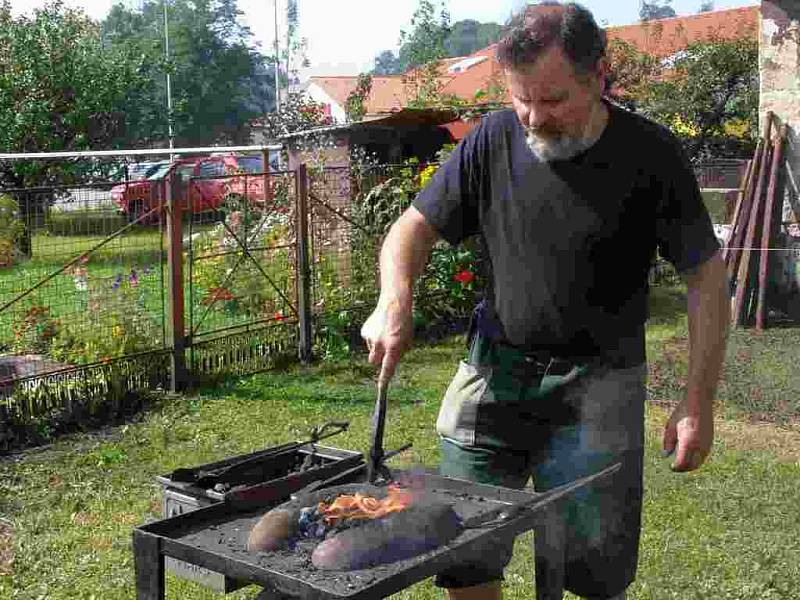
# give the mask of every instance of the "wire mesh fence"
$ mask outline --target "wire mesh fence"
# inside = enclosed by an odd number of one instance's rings
[[[290,353],[296,341],[295,329],[298,319],[296,284],[296,183],[294,172],[278,171],[267,173],[258,170],[250,173],[199,173],[189,180],[188,283],[187,305],[192,373],[197,377],[209,377],[267,367],[272,358]],[[199,190],[212,190],[203,197]]]
[[[46,414],[65,422],[99,411],[98,397],[112,398],[111,406],[130,391],[164,384],[163,368],[154,366],[147,355],[165,353],[163,237],[159,228],[129,225],[112,198],[117,182],[102,182],[81,186],[0,190],[0,201],[16,215],[11,236],[6,226],[6,245],[0,269],[0,404],[8,418],[26,420]]]

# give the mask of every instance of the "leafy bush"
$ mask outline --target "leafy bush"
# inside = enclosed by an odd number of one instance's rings
[[[46,218],[46,229],[50,234],[60,236],[83,235],[110,235],[122,228],[127,224],[125,216],[112,210],[85,210],[63,211],[53,209]]]

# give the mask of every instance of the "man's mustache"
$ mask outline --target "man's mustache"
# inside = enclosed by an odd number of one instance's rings
[[[540,137],[560,137],[565,133],[560,129],[552,127],[541,127],[539,128],[527,128],[527,134],[531,136]]]

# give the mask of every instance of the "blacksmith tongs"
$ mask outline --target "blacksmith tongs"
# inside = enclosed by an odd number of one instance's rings
[[[367,464],[367,482],[374,483],[379,475],[388,481],[391,479],[391,473],[384,463],[385,457],[383,446],[383,439],[387,406],[387,395],[388,381],[381,378],[379,378],[377,390],[377,396],[374,414],[372,424],[372,441]]]

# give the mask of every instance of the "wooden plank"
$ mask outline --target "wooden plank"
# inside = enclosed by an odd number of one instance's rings
[[[755,155],[754,158],[748,161],[745,175],[730,222],[731,226],[731,231],[728,240],[728,244],[723,250],[723,258],[727,263],[730,251],[731,243],[736,225],[740,217],[743,202],[748,193],[753,175],[755,162]]]
[[[741,256],[739,262],[732,318],[734,327],[742,326],[746,320],[748,309],[748,299],[752,291],[751,276],[753,269],[753,250],[757,237],[763,205],[767,168],[762,168],[760,171],[753,203],[751,209],[745,238],[742,245]],[[764,158],[761,165],[768,165],[771,157],[772,147],[771,139],[766,141],[764,151]]]
[[[768,283],[768,269],[770,249],[770,239],[772,234],[777,192],[777,183],[783,158],[783,147],[788,134],[788,127],[784,123],[774,149],[765,209],[761,240],[761,253],[758,284],[756,315],[756,330],[763,331],[765,324],[766,302],[766,290]]]
[[[728,270],[728,276],[734,282],[738,270],[738,266],[742,251],[741,250],[755,195],[756,184],[762,168],[764,147],[764,138],[758,140],[752,171],[752,175],[741,206],[738,216],[734,222],[732,231],[728,241],[729,251],[727,256]]]
[[[180,391],[185,386],[186,378],[184,297],[182,213],[185,204],[182,200],[183,188],[180,175],[176,172],[167,177],[164,185],[168,211],[167,226],[168,250],[167,254],[169,283],[168,291],[171,358],[171,378],[170,387],[172,392]],[[190,194],[187,186],[185,189],[187,206]]]

